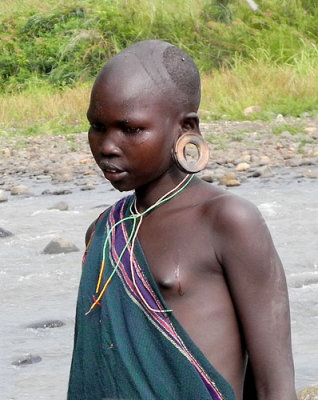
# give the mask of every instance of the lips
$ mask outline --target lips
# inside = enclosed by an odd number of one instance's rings
[[[112,182],[115,182],[121,180],[126,174],[126,173],[123,169],[118,166],[111,163],[109,163],[101,162],[100,165],[101,170],[102,170],[106,179]]]
[[[103,172],[110,173],[119,173],[123,172],[123,169],[113,164],[109,163],[101,162],[100,164],[100,168],[101,168]]]

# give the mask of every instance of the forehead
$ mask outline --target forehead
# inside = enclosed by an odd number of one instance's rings
[[[145,109],[156,108],[158,111],[166,109],[168,105],[170,111],[173,107],[173,103],[170,95],[172,83],[169,82],[169,78],[165,75],[165,71],[160,72],[151,70],[147,68],[141,63],[131,57],[129,57],[115,63],[111,64],[104,69],[98,77],[93,87],[91,95],[91,100],[89,112],[95,112],[108,110],[108,111],[120,109],[123,112],[135,111],[139,109]]]

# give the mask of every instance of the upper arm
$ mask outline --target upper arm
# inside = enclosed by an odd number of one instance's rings
[[[85,245],[87,246],[91,237],[91,236],[94,231],[96,227],[97,220],[94,220],[90,225],[87,230],[85,236]]]
[[[256,385],[260,398],[277,399],[296,399],[294,389],[294,377],[291,347],[289,307],[287,288],[284,271],[270,234],[265,222],[256,207],[245,201],[234,197],[230,197],[225,200],[218,217],[218,235],[217,255],[222,266],[235,309],[237,313],[255,378]],[[271,392],[273,396],[265,397]],[[274,397],[280,396],[284,393],[284,397]]]

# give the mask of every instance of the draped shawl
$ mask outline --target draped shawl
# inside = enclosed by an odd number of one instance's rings
[[[107,233],[116,222],[129,215],[134,196],[130,196],[121,200],[101,215],[97,223],[87,251],[84,256],[84,264],[78,296],[73,355],[69,383],[68,400],[115,400],[234,400],[235,396],[231,387],[213,367],[194,343],[171,312],[163,312],[168,308],[149,269],[140,244],[137,239],[132,256],[130,245],[121,258],[118,269],[100,302],[88,315],[84,315],[91,308],[102,259],[102,251]],[[112,271],[127,242],[133,223],[128,220],[116,227],[106,248],[106,262],[102,280],[102,287]]]

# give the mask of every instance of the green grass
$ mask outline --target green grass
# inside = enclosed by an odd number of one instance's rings
[[[297,133],[302,133],[304,130],[304,125],[301,123],[296,123],[292,124],[280,124],[272,128],[272,134],[279,135],[284,132],[288,132],[292,135],[299,134]]]
[[[194,58],[202,74],[203,93],[201,106],[203,119],[244,119],[243,110],[250,105],[260,105],[261,111],[248,118],[270,120],[278,114],[295,116],[318,115],[318,0],[258,0],[260,7],[257,13],[252,12],[244,0],[160,0],[7,0],[1,4],[0,17],[0,37],[2,50],[0,54],[0,130],[4,132],[11,128],[24,135],[36,135],[46,133],[71,133],[88,129],[85,116],[89,95],[89,88],[102,65],[114,54],[135,41],[153,38],[166,40],[184,49]]]

